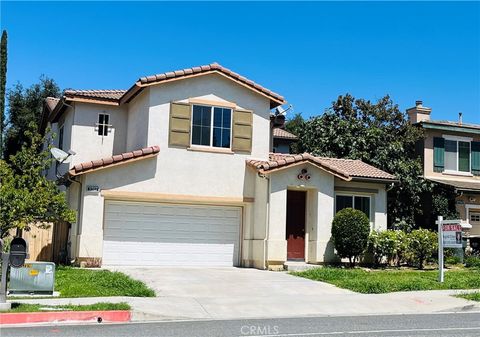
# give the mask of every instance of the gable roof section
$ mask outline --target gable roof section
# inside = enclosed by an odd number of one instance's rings
[[[99,104],[114,105],[119,105],[130,102],[136,96],[146,87],[194,77],[216,73],[221,75],[269,99],[271,108],[281,105],[286,103],[284,97],[216,63],[163,73],[139,78],[130,89],[126,90],[66,90],[62,99],[55,104],[45,101],[51,108],[49,120],[55,122],[65,107],[63,103],[69,101],[75,101]]]
[[[353,179],[382,180],[395,181],[395,176],[363,162],[359,160],[318,157],[313,156],[307,153],[301,154],[278,154],[272,153],[267,161],[251,159],[247,159],[247,165],[262,173],[267,174],[271,172],[304,163],[310,163],[344,180],[349,181]]]
[[[158,155],[160,150],[159,146],[151,146],[144,148],[124,153],[96,160],[89,161],[75,165],[68,172],[70,176],[76,176],[98,170],[143,159],[151,158],[152,157]]]
[[[277,139],[298,140],[297,139],[299,138],[297,136],[283,129],[279,128],[273,128],[273,137]]]
[[[121,100],[123,102],[128,102],[145,87],[182,79],[215,73],[222,75],[227,78],[236,82],[241,85],[262,95],[270,99],[270,107],[272,108],[286,103],[284,97],[244,77],[217,63],[213,63],[211,64],[205,65],[168,72],[158,74],[139,78],[135,84],[130,88]]]

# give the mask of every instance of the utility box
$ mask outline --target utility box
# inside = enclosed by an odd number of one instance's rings
[[[22,268],[11,268],[10,271],[9,294],[47,294],[52,295],[54,291],[55,271],[55,264],[51,262],[26,262]]]

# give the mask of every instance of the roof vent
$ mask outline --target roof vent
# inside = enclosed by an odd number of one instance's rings
[[[421,100],[417,100],[415,103],[415,104],[417,107],[421,107],[423,103],[423,101]]]
[[[460,113],[457,115],[459,115],[458,122],[459,125],[462,125],[462,112],[458,112]]]

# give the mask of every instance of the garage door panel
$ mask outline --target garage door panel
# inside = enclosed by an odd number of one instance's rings
[[[185,205],[135,202],[107,201],[105,205],[103,265],[139,265],[152,266],[159,265],[164,266],[187,265],[210,266],[230,266],[238,264],[241,214],[241,207]],[[138,261],[141,255],[143,260]]]

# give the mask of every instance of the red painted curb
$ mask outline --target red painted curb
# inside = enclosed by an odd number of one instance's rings
[[[72,311],[40,312],[18,313],[0,313],[0,324],[14,324],[37,323],[59,322],[78,321],[111,322],[128,322],[131,318],[131,312],[128,310],[109,310],[107,311]]]

